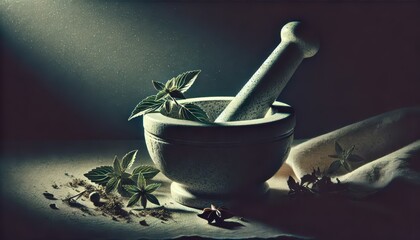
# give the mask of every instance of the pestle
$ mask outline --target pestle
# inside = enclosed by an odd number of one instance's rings
[[[263,118],[273,103],[280,94],[299,65],[304,58],[308,58],[314,56],[317,52],[319,48],[319,42],[317,38],[312,35],[307,26],[297,21],[286,23],[286,25],[281,29],[281,42],[259,68],[230,103],[217,118],[214,122],[222,122],[246,120]]]

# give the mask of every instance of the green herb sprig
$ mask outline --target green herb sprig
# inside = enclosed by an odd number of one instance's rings
[[[154,204],[159,205],[161,205],[160,204],[158,200],[152,193],[162,185],[158,183],[154,183],[147,185],[145,177],[140,173],[138,176],[137,184],[135,185],[123,185],[123,186],[126,190],[127,191],[132,194],[132,195],[128,202],[127,207],[131,207],[132,206],[140,200],[141,204],[145,209],[147,205],[148,200],[149,201]]]
[[[335,145],[335,149],[336,153],[332,155],[328,155],[328,156],[337,160],[333,161],[330,165],[327,171],[328,176],[329,175],[333,174],[337,171],[342,167],[348,172],[352,171],[353,167],[352,169],[351,163],[361,162],[365,160],[364,159],[358,155],[354,154],[353,155],[354,148],[355,150],[355,145],[354,145],[348,149],[344,149],[336,140]]]
[[[105,192],[108,194],[117,189],[121,195],[132,194],[132,192],[127,189],[132,189],[139,185],[139,179],[141,179],[141,186],[145,189],[147,189],[147,193],[151,193],[160,187],[160,184],[154,183],[146,186],[146,179],[149,180],[156,176],[160,171],[153,166],[149,165],[141,165],[133,169],[132,173],[127,172],[135,162],[138,150],[133,150],[126,154],[120,161],[116,155],[113,162],[113,166],[102,166],[95,168],[84,174],[84,176],[94,183],[98,184],[105,187]],[[153,203],[159,205],[157,198],[153,196],[148,198],[148,200]],[[134,204],[129,201],[129,207]],[[147,206],[144,203],[143,207]]]
[[[289,188],[289,192],[288,194],[292,197],[312,196],[321,195],[327,193],[336,193],[341,192],[347,189],[347,184],[342,184],[338,178],[336,178],[336,182],[333,182],[329,176],[322,175],[319,168],[316,171],[315,168],[311,174],[307,174],[301,177],[300,182],[295,181],[290,175],[287,183]]]
[[[197,78],[201,70],[194,70],[185,72],[167,81],[165,84],[158,81],[152,81],[154,88],[159,92],[155,95],[149,96],[139,102],[132,112],[128,120],[138,117],[151,112],[162,112],[163,110],[169,113],[175,109],[174,106],[176,106],[178,111],[177,116],[182,119],[203,122],[209,122],[209,117],[205,111],[197,105],[191,103],[185,104],[181,104],[175,99],[185,99],[184,93],[191,87]]]

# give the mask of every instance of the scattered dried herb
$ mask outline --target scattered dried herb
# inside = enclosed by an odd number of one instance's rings
[[[210,208],[204,208],[202,213],[196,215],[208,221],[208,223],[212,223],[214,220],[216,223],[220,223],[224,222],[225,219],[228,219],[234,216],[228,209],[222,207],[218,208],[217,209],[212,203]]]
[[[352,171],[352,163],[355,163],[364,161],[364,159],[358,155],[354,154],[353,155],[354,148],[355,150],[355,145],[354,145],[348,149],[344,149],[336,140],[335,145],[335,149],[336,153],[332,155],[328,155],[328,156],[337,160],[333,161],[330,165],[327,171],[328,176],[329,175],[333,174],[337,171],[342,167],[348,172]]]
[[[307,174],[301,177],[300,182],[295,181],[290,175],[287,181],[290,190],[288,194],[292,197],[311,196],[327,193],[334,193],[341,192],[347,189],[347,185],[340,182],[338,178],[336,178],[336,182],[333,182],[329,176],[321,175],[319,167],[316,171],[315,168],[311,174]]]
[[[49,199],[50,200],[58,200],[53,194],[46,192],[43,193],[43,194],[45,198]]]
[[[138,211],[138,214],[143,217],[150,216],[157,218],[163,221],[167,221],[170,219],[172,219],[172,212],[164,207],[162,205],[162,207],[151,209],[140,209],[136,208],[132,210]]]
[[[157,111],[170,113],[174,109],[173,106],[178,106],[178,117],[182,119],[204,122],[208,122],[209,120],[207,113],[197,105],[189,103],[184,105],[177,102],[176,98],[185,99],[184,93],[190,88],[197,78],[201,70],[194,70],[185,72],[167,81],[165,84],[157,81],[152,81],[154,88],[159,92],[155,95],[149,96],[141,101],[132,112],[128,120],[138,117],[148,113]]]
[[[49,207],[55,210],[59,210],[60,209],[56,206],[57,205],[53,203],[53,204],[48,205],[51,206]]]
[[[129,212],[123,209],[124,206],[122,200],[118,197],[114,195],[115,196],[109,196],[109,199],[101,206],[98,209],[102,211],[103,213],[108,214],[112,216],[116,216],[120,218],[123,218],[127,220],[130,220],[130,216]]]

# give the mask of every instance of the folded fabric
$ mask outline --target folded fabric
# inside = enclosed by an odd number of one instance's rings
[[[321,172],[327,172],[333,162],[337,160],[337,143],[339,149],[343,148],[343,152],[353,148],[352,154],[363,157],[361,161],[352,162],[348,162],[350,166],[339,166],[333,174],[343,182],[349,183],[350,188],[361,195],[370,193],[386,187],[396,180],[420,185],[420,107],[414,107],[401,109],[379,115],[314,138],[303,143],[293,148],[292,149],[287,162],[293,169],[295,174],[299,178],[315,169],[319,168]]]

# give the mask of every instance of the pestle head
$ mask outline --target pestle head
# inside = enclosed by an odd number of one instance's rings
[[[308,28],[308,27],[300,22],[295,21],[287,24],[281,29],[281,42],[264,62],[220,115],[216,118],[215,122],[223,122],[247,120],[260,118],[264,117],[272,104],[280,94],[303,59],[311,57],[316,54],[319,48],[319,42],[315,36]]]
[[[281,30],[280,36],[282,42],[292,42],[296,44],[300,48],[304,55],[304,58],[308,58],[314,56],[318,52],[319,46],[319,41],[315,34],[311,30],[307,25],[302,23],[298,21],[293,21],[295,22],[290,22],[285,25]]]

